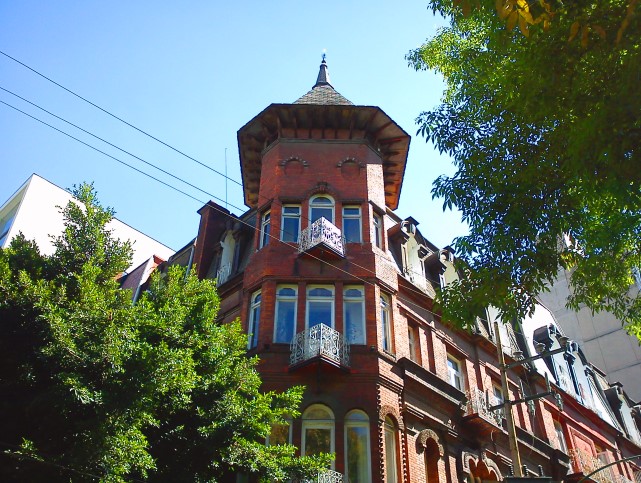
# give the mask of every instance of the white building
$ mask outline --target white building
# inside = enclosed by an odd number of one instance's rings
[[[0,208],[0,248],[6,247],[17,234],[22,232],[28,240],[35,240],[42,254],[52,254],[54,250],[50,234],[56,236],[62,233],[64,222],[60,207],[64,207],[74,198],[69,192],[44,179],[34,173]],[[145,263],[153,256],[166,260],[174,253],[172,249],[114,218],[109,225],[115,237],[123,240],[128,240],[132,243],[133,257],[128,272]]]

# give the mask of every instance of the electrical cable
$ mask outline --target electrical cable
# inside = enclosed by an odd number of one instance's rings
[[[234,219],[247,226],[256,232],[261,232],[258,228],[212,204],[203,201],[131,165],[120,159],[115,157],[46,122],[4,101],[0,100],[1,103],[30,118],[104,155],[111,159],[180,193],[204,205],[206,205],[224,215],[230,217],[234,216]],[[440,319],[439,315],[422,306],[402,297],[396,297],[401,301],[427,312]],[[337,270],[348,275],[365,284],[376,286],[376,284],[353,274],[339,267],[333,266]],[[281,240],[269,232],[268,237],[295,249],[296,248]],[[425,292],[415,289],[408,289],[419,295],[426,296]],[[375,276],[375,272],[359,265],[353,264]],[[322,262],[326,262],[322,259],[310,254],[311,257]],[[220,201],[220,198],[212,196]]]
[[[186,154],[180,150],[139,128],[73,91],[43,74],[19,60],[0,50],[0,53],[10,59],[71,94],[128,126],[156,141],[178,153],[190,160],[212,171],[226,179],[242,187],[242,183],[212,168],[198,160]],[[144,162],[147,162],[134,155],[75,125],[63,119],[18,95],[3,88],[1,89],[5,91],[64,121],[116,148]],[[430,282],[440,285],[440,281],[427,278],[424,274],[414,270],[409,270],[413,273],[424,278]],[[193,187],[206,194],[208,193],[181,179],[181,181]],[[273,200],[272,203],[282,207],[282,203],[277,200]],[[301,219],[310,222],[309,218],[301,216]],[[233,207],[242,212],[243,209],[230,204]],[[223,202],[220,198],[214,196],[213,198]],[[268,199],[266,196],[258,195],[266,200]],[[225,200],[224,204],[229,204]],[[154,165],[157,169],[162,170]]]
[[[0,50],[0,54],[1,54],[26,68],[34,73],[94,107],[106,114],[132,128],[146,136],[158,142],[198,164],[222,176],[226,176],[224,174],[190,156],[167,143],[141,129],[119,117],[114,114],[57,82],[17,59]],[[230,178],[230,181],[234,182],[242,186],[242,184]]]

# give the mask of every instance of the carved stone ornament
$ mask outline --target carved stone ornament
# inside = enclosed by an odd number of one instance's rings
[[[379,415],[379,420],[382,424],[387,416],[391,416],[397,423],[401,431],[405,431],[405,426],[398,410],[390,405],[384,405],[380,408]]]
[[[419,451],[423,451],[427,446],[429,440],[434,441],[438,449],[438,453],[440,457],[444,457],[444,451],[443,446],[440,442],[439,436],[431,429],[427,429],[420,432],[417,440],[417,444],[419,447]]]

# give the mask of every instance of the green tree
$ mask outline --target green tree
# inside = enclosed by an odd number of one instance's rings
[[[114,212],[99,206],[92,185],[83,185],[74,192],[81,204],[70,203],[64,210],[65,230],[56,240],[53,256],[41,256],[36,245],[18,236],[7,250],[0,250],[0,435],[0,480],[9,481],[219,481],[238,471],[271,481],[308,475],[327,465],[330,457],[296,457],[292,445],[264,446],[264,442],[273,424],[284,423],[286,417],[296,417],[303,389],[298,386],[282,393],[260,392],[261,381],[255,367],[258,359],[246,357],[246,338],[238,323],[219,325],[214,322],[220,303],[212,280],[199,281],[179,267],[171,267],[164,276],[155,276],[148,290],[134,306],[131,292],[120,290],[116,278],[128,266],[132,248],[114,238],[106,226]]]
[[[444,76],[447,87],[440,105],[418,117],[419,132],[452,158],[457,170],[453,176],[441,176],[434,182],[432,196],[444,199],[444,207],[458,207],[469,226],[469,234],[455,240],[461,268],[468,276],[443,290],[441,301],[446,318],[464,326],[488,304],[501,308],[505,321],[532,311],[534,299],[562,268],[570,270],[572,291],[568,306],[612,311],[636,336],[641,335],[641,300],[630,292],[633,270],[641,265],[641,158],[641,96],[639,92],[641,65],[641,22],[636,1],[621,0],[589,1],[555,11],[552,23],[528,29],[528,37],[496,10],[517,7],[518,2],[479,0],[465,15],[448,0],[431,0],[430,8],[450,18],[450,24],[406,57],[416,70],[434,70]]]

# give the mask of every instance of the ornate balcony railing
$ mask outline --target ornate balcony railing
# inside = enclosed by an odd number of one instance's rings
[[[499,409],[491,410],[490,407],[500,404],[501,401],[493,395],[488,393],[487,395],[479,390],[473,389],[466,393],[468,400],[466,415],[474,415],[476,414],[482,418],[500,427],[502,426],[502,420],[504,417],[503,409]]]
[[[582,472],[586,475],[591,473],[605,466],[607,463],[583,451],[575,449],[569,450],[569,455],[575,469]],[[609,483],[619,481],[613,471],[612,467],[607,467],[596,473],[590,477],[593,480],[602,483]]]
[[[218,269],[217,273],[217,277],[218,283],[219,285],[227,281],[231,273],[231,264],[226,264]]]
[[[306,252],[315,247],[320,245],[324,245],[332,250],[341,256],[345,256],[345,241],[340,230],[325,218],[321,217],[300,233],[298,252],[301,253]]]
[[[317,477],[309,479],[300,480],[300,483],[343,483],[343,475],[340,473],[333,470],[328,470],[320,471]]]
[[[330,327],[321,323],[295,335],[291,344],[290,365],[294,365],[316,357],[323,357],[343,366],[349,366],[349,344],[345,339],[342,334]]]

